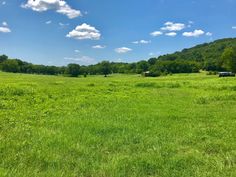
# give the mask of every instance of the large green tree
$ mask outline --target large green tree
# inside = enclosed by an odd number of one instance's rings
[[[66,74],[70,75],[72,77],[78,77],[80,73],[80,65],[76,64],[68,64],[68,65],[66,69]]]
[[[1,64],[2,66],[2,70],[6,72],[11,72],[15,73],[20,72],[20,68],[19,64],[17,60],[6,60]]]
[[[100,66],[101,72],[106,78],[108,74],[112,74],[110,73],[112,72],[110,63],[107,61],[103,61],[99,64]]]
[[[137,67],[136,70],[138,74],[141,74],[143,72],[148,71],[149,67],[149,63],[147,61],[143,60],[141,61],[139,61],[136,66]]]
[[[1,55],[0,58],[0,63],[1,63],[7,60],[8,58],[9,57],[5,55]]]
[[[234,48],[230,47],[228,48],[226,48],[223,53],[221,57],[222,63],[223,68],[224,68],[229,71],[236,72],[236,50]]]

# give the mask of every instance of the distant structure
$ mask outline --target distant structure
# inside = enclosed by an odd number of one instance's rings
[[[143,72],[142,75],[142,76],[146,77],[150,77],[151,76],[151,72],[149,71],[145,71],[147,72]]]
[[[235,77],[235,73],[229,72],[219,72],[219,77]]]

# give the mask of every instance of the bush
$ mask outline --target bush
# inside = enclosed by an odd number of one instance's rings
[[[208,70],[207,75],[217,75],[219,73],[215,71],[209,71]]]

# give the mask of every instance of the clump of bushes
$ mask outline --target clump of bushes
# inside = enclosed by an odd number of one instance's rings
[[[217,75],[219,73],[216,71],[209,71],[208,70],[207,75]]]

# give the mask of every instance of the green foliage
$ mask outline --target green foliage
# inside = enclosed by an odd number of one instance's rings
[[[207,75],[215,75],[219,74],[215,71],[211,71],[207,72]]]
[[[14,74],[0,72],[0,176],[19,177],[35,176],[40,177],[162,177],[230,177],[236,176],[235,163],[236,151],[235,117],[236,113],[236,78],[220,78],[203,74],[183,74],[154,78],[145,78],[135,75],[112,75],[107,78],[100,76],[92,76],[77,78],[54,76]]]
[[[235,49],[231,47],[230,48],[226,48],[223,53],[221,57],[222,61],[222,65],[225,69],[229,71],[236,72],[236,49]]]
[[[42,65],[34,65],[30,63],[25,62],[18,59],[6,59],[8,60],[4,60],[1,64],[0,62],[0,68],[1,70],[6,72],[21,73],[25,73],[34,74],[32,73],[39,74],[43,74],[52,75],[63,74],[65,71],[65,67],[48,66]]]
[[[157,60],[157,58],[150,58],[148,61],[149,65],[155,65],[155,64]]]
[[[158,61],[167,60],[172,61],[176,60],[185,61],[193,61],[199,63],[200,69],[211,71],[220,71],[224,70],[221,65],[221,56],[224,51],[225,48],[232,47],[236,47],[236,38],[225,38],[227,39],[222,39],[214,41],[214,42],[202,44],[189,49],[184,49],[180,52],[175,52],[174,54],[170,54],[158,57]]]
[[[104,76],[105,75],[106,78],[108,74],[111,74],[112,70],[111,72],[111,67],[109,62],[107,61],[103,61],[97,65],[101,66],[100,67],[101,72]]]
[[[137,62],[136,67],[136,71],[139,75],[140,74],[143,72],[148,71],[149,67],[149,63],[148,62],[143,60],[144,61],[141,61]]]
[[[1,63],[1,67],[2,71],[9,72],[11,72],[16,73],[20,71],[20,67],[18,62],[16,61],[18,60],[5,60],[5,61]]]
[[[166,60],[162,61],[157,61],[156,64],[151,67],[151,71],[153,72],[158,71],[161,73],[195,73],[199,72],[200,68],[198,63],[193,61],[183,61],[177,60],[173,61]]]
[[[1,63],[7,60],[8,58],[8,56],[4,55],[0,55],[0,63]]]
[[[80,73],[80,65],[76,64],[68,64],[65,73],[66,71],[66,74],[70,75],[72,77],[78,77]]]

